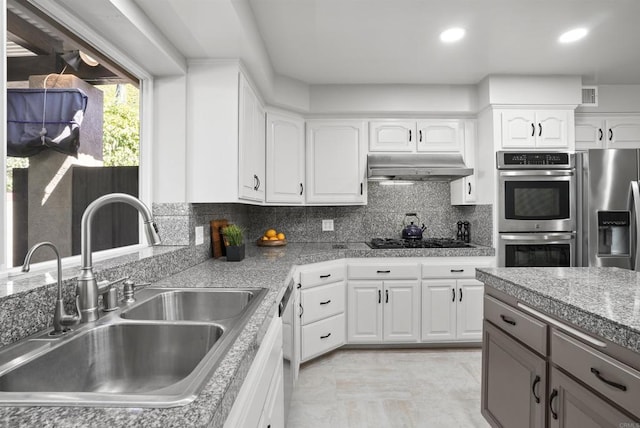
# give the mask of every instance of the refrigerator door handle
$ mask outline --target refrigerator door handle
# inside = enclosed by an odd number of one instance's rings
[[[631,252],[632,250],[631,258],[632,264],[631,269],[636,270],[640,265],[640,253],[637,248],[637,246],[640,241],[640,228],[637,223],[638,215],[640,212],[640,189],[638,181],[631,181],[630,184],[629,191],[628,208],[631,213],[630,225],[631,229]]]

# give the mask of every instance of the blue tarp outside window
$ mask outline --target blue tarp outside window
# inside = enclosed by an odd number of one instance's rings
[[[80,143],[80,128],[87,105],[87,96],[79,89],[7,89],[7,155],[15,157],[29,157],[49,148],[65,154],[77,157],[78,150]]]

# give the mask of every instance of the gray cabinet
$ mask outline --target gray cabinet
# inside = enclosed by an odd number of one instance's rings
[[[495,427],[545,427],[546,382],[546,361],[542,358],[513,339],[501,330],[485,320],[483,338],[482,383],[482,394],[481,408],[483,416]]]
[[[578,383],[555,367],[551,367],[550,374],[549,421],[549,428],[586,428],[638,426],[636,421],[618,410],[585,387]]]

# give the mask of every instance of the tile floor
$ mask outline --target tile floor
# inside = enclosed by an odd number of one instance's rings
[[[477,349],[433,350],[408,350],[389,349],[385,350],[339,350],[304,364],[301,368],[298,382],[293,394],[287,428],[352,428],[361,427],[371,428],[422,427],[426,428],[463,427],[489,427],[480,413],[481,352]]]

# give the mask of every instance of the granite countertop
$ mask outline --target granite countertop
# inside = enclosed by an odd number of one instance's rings
[[[516,298],[521,302],[545,313],[555,316],[607,340],[636,352],[640,352],[640,273],[620,268],[577,268],[482,268],[477,270],[476,278],[487,285]]]
[[[489,256],[495,255],[494,248],[482,247],[447,249],[374,250],[362,243],[333,244],[329,243],[291,243],[284,247],[258,247],[254,244],[247,247],[246,258],[240,262],[228,262],[224,259],[211,259],[153,283],[153,287],[262,287],[270,289],[266,296],[197,398],[191,403],[185,406],[170,408],[101,408],[79,407],[0,407],[0,421],[10,426],[75,427],[79,426],[108,427],[156,426],[160,427],[179,426],[203,426],[222,427],[254,358],[268,323],[275,314],[276,302],[284,291],[285,282],[294,265],[301,265],[346,258],[381,257]]]

